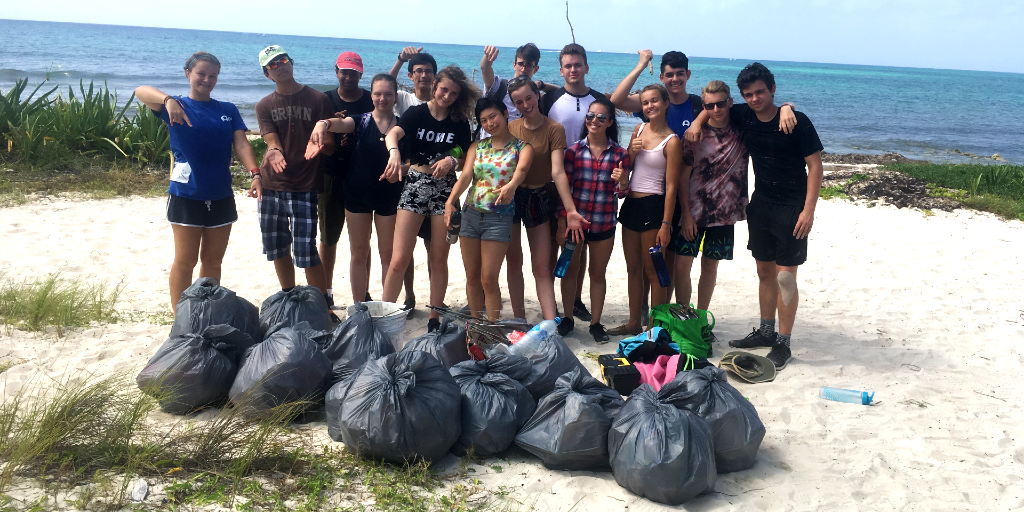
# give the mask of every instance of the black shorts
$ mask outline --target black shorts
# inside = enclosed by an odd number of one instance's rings
[[[226,226],[236,222],[238,218],[235,202],[233,195],[223,199],[215,200],[196,200],[182,197],[169,193],[167,203],[167,219],[171,224],[191,227],[214,228]]]
[[[346,205],[343,183],[345,179],[324,174],[323,190],[318,195],[318,224],[321,242],[327,246],[332,246],[337,244],[344,226]]]
[[[697,257],[699,253],[703,252],[704,257],[713,260],[732,260],[734,251],[735,225],[699,227],[696,237],[692,240],[686,240],[682,235],[681,230],[675,230],[670,249],[680,256]]]
[[[424,240],[428,242],[431,240],[431,223],[430,216],[424,216],[419,230],[417,236]]]
[[[803,264],[807,258],[808,238],[796,239],[793,232],[804,205],[787,205],[754,200],[750,202],[746,208],[749,237],[747,246],[756,260],[776,263],[781,266],[795,266]]]
[[[627,197],[623,202],[618,215],[618,221],[627,229],[637,232],[641,232],[660,229],[663,219],[666,198],[662,195],[651,195],[638,198]]]
[[[352,213],[374,213],[381,216],[392,216],[397,214],[397,201],[390,205],[378,204],[374,205],[359,200],[352,197],[347,197],[345,205],[345,210]]]
[[[533,189],[522,187],[517,188],[514,200],[515,208],[513,219],[514,224],[521,223],[528,229],[541,225],[552,220],[556,209],[556,204],[553,199],[558,197],[553,182],[539,188]]]
[[[597,242],[607,240],[613,238],[617,229],[613,227],[610,229],[605,231],[599,232],[584,232],[584,239],[588,242]]]

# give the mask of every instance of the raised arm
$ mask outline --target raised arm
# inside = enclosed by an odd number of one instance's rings
[[[355,119],[348,117],[336,117],[334,118],[321,120],[317,122],[311,134],[307,150],[306,159],[310,159],[318,154],[326,144],[334,144],[334,140],[333,136],[328,136],[327,133],[352,133],[355,128]],[[318,150],[311,155],[310,153],[314,148]]]
[[[484,85],[484,90],[488,91],[491,87],[494,81],[495,75],[493,69],[493,63],[497,58],[499,53],[499,49],[490,45],[485,46],[483,57],[480,62],[481,77],[482,77]]]
[[[135,89],[135,97],[152,110],[159,113],[167,107],[169,122],[172,126],[176,123],[191,126],[192,125],[188,117],[176,99],[154,87],[150,86],[141,86]]]
[[[423,47],[416,48],[411,46],[404,48],[399,54],[394,64],[389,73],[392,77],[398,78],[399,73],[404,64],[410,59],[412,55],[422,51]]]
[[[678,137],[674,137],[665,145],[664,152],[667,160],[665,182],[665,204],[662,223],[659,230],[657,242],[666,250],[671,242],[671,224],[676,203],[677,186],[682,166],[682,143]]]
[[[648,68],[649,64],[653,58],[653,54],[651,50],[641,50],[639,60],[637,66],[619,83],[609,99],[619,109],[629,112],[639,112],[641,109],[640,94],[629,94],[641,73]]]
[[[696,117],[689,127],[685,132],[685,140],[692,143],[700,142],[702,138],[702,128],[707,122],[710,115],[707,110],[702,110]]]
[[[823,167],[820,151],[804,158],[808,169],[807,184],[807,190],[805,200],[804,207],[798,218],[793,234],[798,239],[805,238],[811,231],[813,224],[816,205],[820,194],[823,175]]]

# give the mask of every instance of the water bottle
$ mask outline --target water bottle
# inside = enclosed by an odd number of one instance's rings
[[[564,247],[554,269],[554,276],[557,278],[563,278],[570,264],[577,244],[569,239],[567,238],[565,241]]]
[[[671,280],[664,257],[661,251],[661,244],[650,248],[649,250],[657,275],[659,283],[662,288],[668,288],[671,284]]]
[[[462,215],[461,210],[457,209],[451,214],[450,220],[451,226],[447,233],[446,239],[449,244],[454,244],[458,241],[461,224]]]
[[[546,320],[541,322],[535,326],[529,331],[517,342],[511,347],[511,352],[516,355],[524,356],[536,350],[538,346],[557,332],[557,327],[562,319],[556,317],[554,320]]]
[[[820,390],[819,397],[825,399],[840,402],[852,403],[864,405],[870,405],[874,396],[874,392],[869,393],[866,391],[851,390],[827,387],[823,386]]]

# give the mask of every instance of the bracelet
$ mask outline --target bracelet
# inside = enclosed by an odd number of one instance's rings
[[[254,168],[249,170],[251,176],[259,175],[260,173],[259,169],[258,168]]]
[[[167,94],[162,100],[160,104],[165,105],[167,100],[170,99],[174,99],[172,95]]]
[[[261,175],[258,173],[252,175],[252,180],[261,180]]]
[[[538,80],[539,84],[539,89],[543,90],[546,85],[545,82]]]
[[[392,147],[388,148],[388,150],[389,152],[393,150],[397,151],[400,149],[397,147]]]
[[[447,158],[451,159],[452,163],[451,164],[453,170],[458,164],[458,160],[454,157],[450,155]]]
[[[332,124],[330,119],[323,119],[316,122],[321,123],[325,123],[327,127],[327,130],[330,130]]]
[[[662,220],[662,224],[668,225],[670,227],[672,226],[670,222]]]
[[[283,156],[283,152],[280,148],[274,147],[270,147],[272,148],[268,148],[267,151],[268,152],[272,150],[275,150],[281,152]]]
[[[400,62],[404,63],[408,62],[406,60],[402,60],[401,55],[402,57],[402,52],[400,52],[397,57],[397,60]]]

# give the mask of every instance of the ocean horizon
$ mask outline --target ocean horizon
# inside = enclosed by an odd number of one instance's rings
[[[8,50],[0,58],[0,91],[7,92],[17,79],[28,78],[31,88],[48,79],[43,91],[58,85],[60,94],[67,94],[69,85],[77,92],[79,81],[104,83],[117,93],[119,101],[126,101],[138,85],[151,85],[172,94],[187,94],[189,88],[182,69],[186,59],[197,49],[214,53],[223,64],[214,98],[235,103],[250,129],[256,129],[254,104],[274,89],[274,84],[263,76],[256,59],[258,51],[271,44],[281,44],[296,61],[296,80],[323,91],[338,87],[332,67],[340,51],[357,51],[364,63],[363,85],[367,87],[374,73],[388,72],[404,46],[422,46],[436,58],[439,66],[456,63],[482,86],[478,67],[484,43],[477,45],[368,40],[324,37],[13,20],[0,20],[0,30],[7,35]],[[1024,74],[1015,73],[760,60],[776,75],[776,103],[791,101],[812,120],[828,153],[899,153],[908,157],[939,162],[1002,163],[990,157],[998,153],[1005,162],[1024,164]],[[605,52],[589,49],[589,87],[609,94],[637,62],[636,54]],[[734,85],[737,72],[753,60],[710,58],[689,55],[692,75],[686,89],[697,95],[704,84],[715,79]],[[560,85],[557,60],[558,49],[543,49],[537,79]],[[515,48],[503,47],[494,68],[498,76],[509,77]],[[659,82],[656,74],[642,73],[634,88]],[[636,122],[630,118],[619,118],[625,127]],[[410,84],[403,69],[398,81]]]

